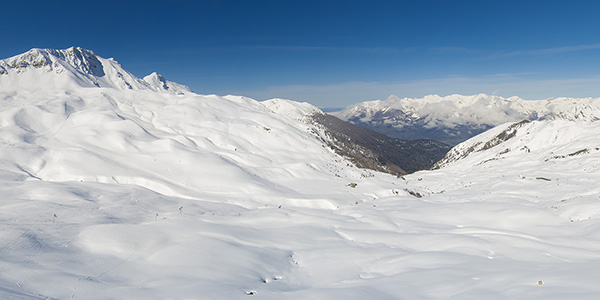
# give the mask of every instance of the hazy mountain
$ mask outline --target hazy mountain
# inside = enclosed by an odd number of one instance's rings
[[[355,104],[332,114],[350,123],[380,132],[392,137],[404,139],[431,139],[454,145],[498,125],[509,122],[516,122],[522,120],[540,120],[558,117],[573,120],[595,120],[600,118],[600,99],[590,98],[581,99],[563,98],[555,98],[544,100],[524,100],[517,97],[505,98],[482,94],[470,96],[452,95],[441,97],[433,94],[420,99],[391,96],[385,101],[371,101]]]

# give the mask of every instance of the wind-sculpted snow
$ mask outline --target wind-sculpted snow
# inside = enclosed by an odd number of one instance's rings
[[[0,265],[0,299],[461,299],[596,299],[600,293],[598,269],[600,265],[600,210],[598,122],[556,120],[502,125],[454,149],[476,149],[434,171],[421,171],[401,178],[358,168],[325,146],[321,130],[306,123],[303,116],[315,111],[310,105],[280,100],[258,102],[245,97],[186,94],[176,95],[149,90],[106,88],[51,88],[41,83],[42,88],[0,89]]]
[[[53,181],[88,181],[138,184],[169,195],[190,197],[189,190],[237,192],[252,199],[252,191],[276,189],[281,184],[272,180],[290,181],[303,172],[319,174],[325,172],[332,175],[346,165],[313,135],[304,124],[289,125],[290,119],[274,114],[259,102],[239,97],[222,98],[215,96],[173,96],[141,91],[120,91],[112,89],[88,89],[68,92],[56,91],[52,94],[48,92],[5,94],[4,99],[7,108],[0,116],[0,122],[6,127],[2,135],[6,148],[5,159],[13,163],[12,171],[24,170],[37,179]],[[363,171],[354,168],[354,172],[358,177]],[[243,185],[230,183],[242,180]],[[294,187],[279,187],[287,191]]]

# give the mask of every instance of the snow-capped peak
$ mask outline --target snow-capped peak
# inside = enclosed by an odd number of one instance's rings
[[[324,112],[310,103],[302,102],[297,102],[289,100],[277,98],[268,100],[264,101],[263,100],[262,104],[274,112],[281,115],[285,115],[293,119],[300,120],[304,120],[305,118],[315,114],[323,114]]]
[[[168,80],[161,75],[155,72],[153,72],[142,79],[156,89],[157,91],[170,93],[171,94],[183,94],[190,93],[191,89],[188,87]]]
[[[191,92],[188,87],[171,82],[157,74],[148,76],[150,80],[143,80],[124,70],[120,64],[112,58],[106,59],[99,56],[92,51],[79,47],[71,47],[63,50],[34,48],[24,53],[0,61],[0,88],[11,89],[68,89],[82,87],[93,87],[112,88],[122,90],[149,90],[179,94]]]
[[[420,98],[402,98],[392,95],[384,101],[371,101],[360,103],[350,106],[334,115],[346,121],[356,124],[361,124],[368,128],[385,133],[391,136],[406,139],[428,138],[445,142],[451,144],[457,144],[475,135],[500,124],[525,120],[561,119],[585,121],[593,121],[600,120],[600,98],[554,98],[543,100],[525,100],[515,96],[508,98],[492,95],[480,94],[467,96],[454,94],[445,96],[431,95]]]
[[[3,60],[0,64],[0,74],[7,74],[12,69],[22,72],[24,70],[30,68],[44,68],[48,70],[59,68],[61,64],[59,62],[63,62],[80,72],[100,77],[104,75],[101,62],[97,59],[96,55],[93,51],[77,47],[72,47],[63,50],[45,49],[34,48],[23,54],[19,55]]]

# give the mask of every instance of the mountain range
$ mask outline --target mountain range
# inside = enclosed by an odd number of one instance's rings
[[[306,103],[280,99],[258,101],[241,96],[199,95],[156,74],[141,79],[124,70],[114,59],[105,59],[88,50],[73,47],[65,50],[37,49],[0,61],[0,264],[0,299],[527,299],[596,299],[599,294],[600,233],[600,144],[600,124],[595,116],[595,100],[551,101],[556,110],[533,121],[516,119],[502,124],[458,144],[446,153],[441,143],[423,140],[414,143],[391,138],[343,122]],[[408,174],[420,164],[434,164],[434,170],[423,170]],[[447,123],[458,125],[459,118]]]
[[[23,54],[0,61],[0,88],[15,90],[43,89],[47,90],[89,88],[100,88],[114,90],[127,90],[150,91],[179,95],[191,94],[191,90],[186,86],[169,81],[157,73],[153,73],[141,79],[124,70],[118,62],[113,59],[105,59],[96,55],[93,51],[76,47],[61,50],[47,49],[33,49]],[[367,130],[356,128],[350,124],[335,120],[310,104],[303,104],[303,110],[295,114],[302,114],[300,120],[308,126],[319,125],[319,130],[313,130],[318,135],[318,131],[324,131],[322,142],[340,154],[351,158],[354,163],[366,168],[401,175],[429,168],[449,150],[449,146],[442,143],[424,140],[404,141],[383,136]],[[277,108],[278,104],[287,100],[274,99],[263,103],[266,107]],[[376,137],[366,141],[352,134],[359,132],[364,137]],[[298,110],[297,104],[285,106],[292,110]]]
[[[580,99],[559,97],[543,100],[524,100],[517,97],[505,98],[491,95],[479,94],[470,96],[456,95],[443,96],[432,95],[421,98],[401,98],[392,95],[385,101],[370,101],[354,104],[340,111],[331,114],[353,124],[379,132],[395,138],[408,139],[429,139],[455,145],[489,129],[504,123],[526,120],[540,120],[558,118],[573,120],[600,120],[600,98],[586,98]]]

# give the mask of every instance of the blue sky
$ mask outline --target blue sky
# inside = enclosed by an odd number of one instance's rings
[[[139,78],[155,71],[169,79],[189,86],[196,92],[203,94],[234,94],[248,96],[260,100],[277,97],[310,102],[321,107],[340,107],[361,101],[387,98],[391,94],[403,97],[421,97],[428,94],[471,94],[484,93],[535,99],[563,96],[576,97],[600,97],[600,17],[600,1],[357,1],[286,1],[156,0],[134,1],[4,1],[0,21],[0,57],[4,58],[19,54],[33,48],[65,48],[79,46],[93,50],[102,57],[113,57]]]

